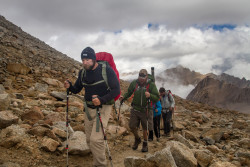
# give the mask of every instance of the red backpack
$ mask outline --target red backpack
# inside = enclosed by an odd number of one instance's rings
[[[99,64],[108,64],[114,71],[118,79],[118,80],[120,84],[119,73],[116,67],[112,54],[105,52],[98,52],[100,53],[96,53],[96,59]],[[107,75],[106,73],[105,75],[106,71],[103,71],[103,74],[102,74],[105,81],[108,87],[109,87],[107,79]],[[116,96],[114,100],[116,101],[120,96],[121,95],[121,91],[120,89],[120,93],[117,97]]]

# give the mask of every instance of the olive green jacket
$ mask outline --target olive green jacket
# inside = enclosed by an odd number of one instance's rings
[[[134,93],[133,102],[132,100],[132,105],[135,110],[144,111],[146,111],[145,110],[147,106],[147,100],[145,95],[146,89],[147,91],[147,87],[149,84],[148,90],[150,94],[150,101],[154,103],[158,101],[159,99],[159,94],[156,86],[154,82],[150,80],[147,81],[147,85],[146,83],[143,87],[139,84],[138,80],[134,80],[130,85],[126,93],[123,96],[125,101],[127,99]],[[152,107],[152,105],[148,105],[150,106],[151,109]]]

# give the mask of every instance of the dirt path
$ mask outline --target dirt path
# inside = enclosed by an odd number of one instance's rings
[[[19,164],[22,167],[34,167],[32,166],[41,167],[66,167],[66,154],[62,154],[58,152],[54,153],[50,153],[37,148],[37,150],[33,150],[29,151],[28,149],[18,148],[18,145],[9,149],[3,148],[5,147],[0,147],[1,152],[0,157],[0,164],[4,162],[11,162]],[[170,139],[162,136],[158,143],[154,137],[154,141],[148,143],[149,149],[148,153],[142,153],[141,150],[142,144],[140,144],[137,150],[132,150],[131,146],[134,141],[133,135],[129,134],[128,136],[120,137],[117,139],[110,139],[108,142],[112,158],[113,166],[116,167],[124,167],[124,159],[129,156],[143,157],[150,152],[152,154],[157,151],[162,150],[165,146],[166,141]],[[69,167],[91,167],[93,158],[91,154],[84,156],[73,155],[69,155]],[[109,166],[110,166],[110,162],[107,158]]]

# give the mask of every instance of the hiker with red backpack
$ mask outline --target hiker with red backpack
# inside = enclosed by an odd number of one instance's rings
[[[105,148],[104,143],[106,136],[104,130],[107,126],[110,114],[112,110],[112,104],[114,104],[114,100],[120,93],[120,86],[119,81],[115,72],[110,66],[97,62],[97,57],[94,50],[88,46],[82,51],[81,56],[82,61],[84,69],[80,70],[77,80],[74,85],[68,80],[65,81],[64,86],[65,88],[69,88],[69,91],[75,94],[80,92],[85,87],[85,100],[84,104],[85,112],[85,126],[86,140],[89,147],[93,155],[93,166],[107,166],[105,152]],[[111,160],[111,156],[109,155]],[[112,167],[112,160],[111,165]]]
[[[131,103],[132,108],[130,113],[130,117],[129,126],[135,138],[134,144],[132,147],[133,150],[136,150],[141,142],[141,139],[138,133],[138,129],[140,124],[141,123],[143,130],[143,136],[144,140],[143,142],[143,146],[141,150],[143,152],[148,152],[148,137],[147,132],[151,130],[153,130],[153,124],[152,127],[149,123],[154,121],[149,121],[150,115],[151,113],[152,115],[152,105],[150,104],[157,102],[159,98],[159,94],[155,84],[153,81],[148,78],[148,74],[146,69],[141,69],[139,73],[138,79],[135,80],[131,82],[127,91],[124,95],[120,97],[121,102],[122,102],[128,99],[133,94],[134,94],[132,104]]]
[[[175,101],[173,96],[170,90],[167,90],[166,92],[165,88],[161,87],[159,90],[160,95],[160,99],[162,107],[162,115],[164,127],[164,136],[170,137],[170,125],[172,117],[172,115],[174,111]]]

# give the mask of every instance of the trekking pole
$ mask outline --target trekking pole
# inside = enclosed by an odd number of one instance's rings
[[[117,120],[119,121],[117,121],[118,123],[116,130],[116,132],[117,134],[117,130],[119,123],[120,114],[121,106],[123,102],[122,100],[120,103],[118,116]]]
[[[147,113],[146,112],[147,122],[147,143],[148,141],[149,132],[148,129],[148,119],[149,115],[148,114],[149,114],[149,110],[150,98],[147,98],[147,112],[146,110]]]
[[[66,141],[66,145],[67,155],[66,159],[67,157],[67,167],[69,166],[68,161],[68,133],[69,135],[68,130],[69,124],[68,113],[69,99],[69,88],[67,88],[67,100],[66,115],[66,130],[67,134],[66,139],[67,137]]]
[[[111,166],[112,167],[113,167],[111,154],[110,153],[107,141],[107,139],[104,129],[101,117],[99,109],[99,105],[97,108],[97,111],[99,118],[102,130],[104,138],[104,140],[106,144],[107,149],[110,162]]]
[[[171,119],[173,131],[173,137],[174,135],[174,121],[173,123],[174,115],[174,109],[172,112],[172,119]]]

